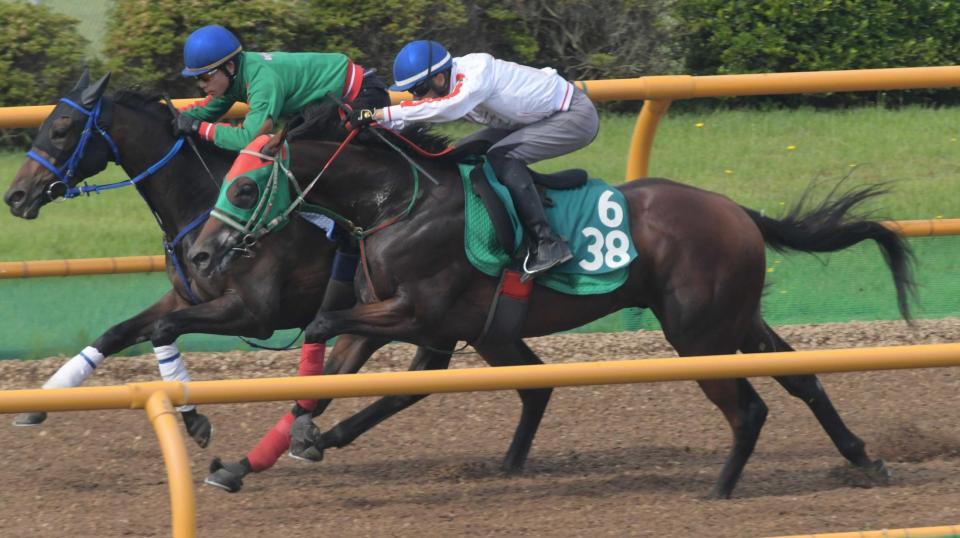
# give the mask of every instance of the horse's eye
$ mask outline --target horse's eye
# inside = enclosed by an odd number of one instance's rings
[[[256,195],[256,188],[254,184],[247,183],[240,186],[240,190],[239,194],[243,196],[249,196]]]
[[[63,116],[54,121],[51,126],[50,135],[52,139],[62,139],[66,137],[69,132],[69,129],[72,122],[71,118],[67,116]]]

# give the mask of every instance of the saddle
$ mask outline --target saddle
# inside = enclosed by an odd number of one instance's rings
[[[582,169],[570,169],[548,174],[538,172],[528,167],[529,172],[535,184],[543,197],[543,189],[566,190],[577,188],[586,184],[588,177],[587,172]],[[460,146],[456,146],[453,151],[445,155],[445,157],[459,163],[485,154],[492,144],[488,141],[480,140],[475,140]],[[545,204],[549,201],[545,199]]]

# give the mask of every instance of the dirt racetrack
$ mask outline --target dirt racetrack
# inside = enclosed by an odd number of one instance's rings
[[[346,448],[327,451],[324,462],[308,464],[284,457],[273,469],[247,478],[244,490],[234,495],[201,484],[212,455],[236,460],[288,407],[287,403],[209,406],[203,409],[217,428],[210,448],[188,447],[196,480],[200,537],[285,536],[688,536],[735,537],[960,524],[959,369],[934,369],[825,375],[821,379],[848,426],[866,441],[869,453],[885,459],[893,477],[891,486],[870,488],[841,458],[806,407],[769,379],[752,380],[771,410],[766,426],[732,500],[711,502],[703,499],[717,477],[731,440],[726,422],[692,382],[573,388],[555,390],[524,474],[506,477],[498,470],[521,408],[514,392],[434,395],[381,425]],[[164,467],[154,434],[142,411],[57,413],[40,428],[0,427],[0,536],[169,536],[170,513]],[[950,342],[960,341],[960,319],[919,322],[915,328],[892,322],[781,327],[780,333],[798,349]],[[533,347],[548,362],[669,356],[670,350],[657,332],[557,336],[530,340]],[[296,370],[297,351],[187,355],[194,380],[292,375]],[[37,388],[65,359],[0,362],[1,388]],[[153,357],[106,360],[89,384],[110,384],[156,378]],[[395,344],[372,359],[367,371],[406,369],[413,347]],[[371,400],[336,401],[319,421],[324,430]],[[455,358],[454,367],[479,366],[474,355]]]

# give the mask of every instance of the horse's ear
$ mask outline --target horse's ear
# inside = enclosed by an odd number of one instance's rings
[[[108,84],[111,73],[109,72],[96,82],[85,89],[84,90],[81,96],[81,105],[87,108],[91,108],[102,96]]]
[[[286,140],[289,126],[289,121],[282,129],[279,134],[273,135],[269,141],[265,144],[261,150],[263,154],[271,156],[276,156]]]
[[[90,76],[89,69],[85,68],[82,73],[80,78],[74,87],[71,91],[71,93],[81,90],[85,89],[89,84]]]

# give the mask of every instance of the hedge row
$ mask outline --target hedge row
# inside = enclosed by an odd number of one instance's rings
[[[179,75],[183,42],[191,30],[216,22],[234,28],[249,50],[342,50],[366,66],[378,68],[388,80],[393,54],[409,40],[430,37],[446,43],[455,54],[483,49],[503,58],[539,66],[552,65],[570,79],[610,78],[673,73],[711,74],[932,65],[953,65],[960,54],[960,12],[953,2],[933,0],[613,0],[589,3],[567,0],[114,0],[104,42],[105,67],[112,69],[119,84],[139,84],[180,96],[197,92],[192,83]],[[23,0],[0,0],[0,106],[50,102],[73,82],[83,65],[84,42],[73,20]],[[780,101],[792,104],[865,102],[877,95],[847,97],[798,97]],[[914,91],[907,99],[953,99],[953,94]]]

